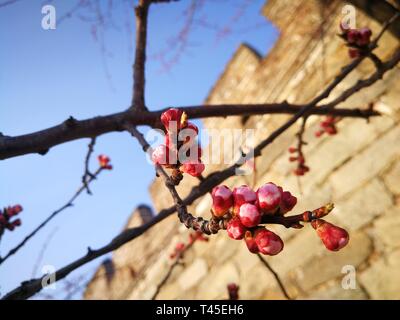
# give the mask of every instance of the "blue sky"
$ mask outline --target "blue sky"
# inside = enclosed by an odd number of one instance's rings
[[[102,10],[112,13],[112,23],[107,18],[105,32],[97,25],[82,19],[92,18],[88,9],[82,8],[58,24],[55,30],[41,29],[42,5],[50,3],[55,6],[58,20],[75,5],[76,1],[21,0],[0,9],[0,132],[11,136],[32,132],[60,123],[71,115],[80,119],[117,112],[128,108],[131,99],[133,51],[130,42],[134,43],[134,21],[129,1],[114,1],[111,11],[104,10],[109,1],[99,1]],[[178,34],[185,24],[185,11],[192,1],[184,0],[177,3],[152,6],[149,18],[148,52],[149,58],[146,67],[146,101],[151,110],[172,106],[201,104],[237,48],[243,42],[249,43],[262,54],[266,53],[277,37],[277,31],[259,13],[265,0],[206,0],[204,6],[196,8],[195,20],[207,21],[208,25],[233,26],[233,32],[220,39],[214,29],[195,24],[189,37],[188,45],[172,68],[167,71],[155,56],[161,52],[167,52],[166,59],[173,57],[177,43],[170,40]],[[95,155],[102,153],[111,156],[114,171],[102,173],[92,186],[93,196],[84,194],[76,201],[75,206],[61,213],[17,254],[0,266],[0,294],[5,293],[32,276],[33,268],[48,236],[54,234],[44,253],[40,265],[52,265],[59,268],[84,254],[88,245],[94,248],[104,245],[121,230],[133,209],[140,203],[151,204],[148,189],[155,172],[146,161],[137,143],[127,133],[113,133],[99,137],[95,147]],[[53,211],[65,203],[80,185],[88,138],[54,147],[45,156],[31,155],[0,161],[0,206],[20,203],[25,208],[21,215],[23,225],[15,231],[5,233],[0,244],[2,256]],[[70,275],[70,279],[93,270],[104,259],[100,258]],[[98,163],[92,158],[91,168],[95,169]],[[93,37],[96,29],[97,40]]]

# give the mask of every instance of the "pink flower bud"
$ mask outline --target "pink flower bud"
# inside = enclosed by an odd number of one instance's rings
[[[240,208],[239,213],[238,215],[242,224],[246,227],[254,227],[258,225],[261,221],[261,214],[257,207],[258,206],[252,205],[254,204],[244,203]]]
[[[325,221],[321,219],[311,221],[311,224],[316,231],[318,235],[321,239],[327,249],[333,251],[337,251],[346,246],[349,240],[349,235],[347,231],[343,229]]]
[[[176,155],[173,151],[172,153],[170,149],[164,145],[158,145],[153,151],[152,156],[152,160],[155,164],[164,165],[172,165],[177,163]]]
[[[259,249],[251,231],[246,231],[244,239],[247,247],[248,249],[251,253],[258,253],[259,251]]]
[[[280,237],[271,231],[268,230],[264,228],[260,228],[255,231],[254,236],[255,241],[258,247],[260,253],[273,256],[281,252],[284,246],[283,242]]]
[[[170,109],[162,113],[161,118],[161,120],[163,124],[167,131],[170,131],[175,129],[178,130],[181,128],[181,118],[183,113],[181,110],[174,108],[170,108]]]
[[[232,206],[233,204],[233,199],[231,190],[226,186],[224,185],[219,185],[221,186],[216,186],[212,191],[212,196],[213,202],[212,211],[215,216],[220,217],[227,213]]]
[[[272,214],[275,212],[279,205],[281,200],[281,194],[278,188],[275,184],[271,183],[266,183],[257,190],[257,204],[262,211],[267,214]]]
[[[234,214],[238,214],[240,209],[241,205],[245,203],[249,203],[254,204],[257,199],[256,193],[248,186],[247,185],[243,185],[241,186],[233,189],[234,207]]]
[[[199,160],[200,161],[190,162],[185,162],[180,168],[182,172],[187,173],[195,177],[197,177],[201,175],[201,174],[205,169],[205,165]]]
[[[232,219],[227,223],[227,230],[226,228],[229,237],[233,239],[238,240],[243,239],[246,231],[246,229],[241,222],[239,218],[236,217]]]

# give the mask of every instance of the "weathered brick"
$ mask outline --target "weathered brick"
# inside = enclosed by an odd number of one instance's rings
[[[350,196],[347,200],[337,201],[335,210],[331,213],[331,220],[336,222],[340,225],[347,228],[349,230],[356,230],[369,223],[375,217],[384,213],[392,204],[393,199],[386,189],[382,182],[378,179],[374,179],[365,186]]]
[[[389,249],[395,248],[400,246],[400,208],[394,208],[389,210],[380,218],[375,220],[371,232],[375,238],[377,242],[382,243],[385,248],[391,248]]]
[[[344,276],[342,273],[343,266],[350,265],[356,267],[366,260],[372,250],[372,242],[366,234],[362,233],[350,233],[350,242],[346,247],[337,252],[333,252],[326,250],[315,259],[311,259],[305,264],[298,268],[296,274],[296,281],[303,290],[307,292],[314,287],[327,281],[336,278]]]
[[[334,173],[332,175],[330,181],[334,189],[336,199],[349,193],[353,190],[359,187],[372,178],[384,170],[396,157],[400,156],[400,146],[399,142],[400,138],[400,127],[396,127],[381,137],[373,144],[365,150],[352,158],[349,162],[344,165]]]
[[[380,259],[374,263],[360,275],[360,279],[363,285],[369,294],[373,299],[400,299],[400,292],[399,288],[400,278],[400,250],[395,250],[382,259]]]
[[[227,284],[232,282],[239,283],[239,273],[236,265],[231,262],[228,262],[224,264],[217,264],[213,266],[213,267],[207,275],[207,279],[198,284],[198,288],[196,296],[196,299],[227,299]]]
[[[400,195],[400,159],[396,159],[395,163],[394,164],[387,173],[384,177],[384,181],[386,185],[394,195]]]
[[[182,291],[183,290],[187,290],[194,286],[204,277],[205,277],[208,271],[208,267],[206,262],[204,259],[198,258],[193,262],[193,263],[188,266],[181,274],[177,280],[178,283]]]
[[[327,300],[335,299],[342,300],[356,300],[367,299],[368,297],[366,294],[359,286],[355,289],[344,289],[341,284],[341,281],[334,280],[306,294],[299,296],[299,299]]]

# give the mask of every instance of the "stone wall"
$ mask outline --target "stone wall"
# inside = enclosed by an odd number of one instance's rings
[[[266,258],[281,277],[290,294],[295,298],[338,299],[400,299],[400,71],[398,67],[385,75],[382,80],[366,90],[359,92],[339,107],[365,107],[372,101],[384,115],[368,122],[358,119],[344,119],[338,123],[339,133],[335,136],[313,137],[318,125],[318,117],[309,117],[305,139],[309,143],[305,148],[306,161],[312,170],[301,179],[302,196],[296,178],[292,173],[293,163],[288,162],[287,148],[294,143],[298,125],[292,127],[267,148],[256,162],[255,175],[229,178],[225,183],[229,186],[245,183],[258,186],[272,180],[299,197],[295,212],[313,208],[330,201],[335,202],[336,208],[327,220],[348,228],[352,240],[346,248],[335,254],[326,250],[311,227],[307,226],[301,230],[287,230],[280,226],[273,227],[285,241],[285,249],[280,255]],[[331,1],[322,11],[318,0],[269,0],[262,10],[263,14],[279,28],[281,35],[267,57],[261,57],[247,45],[240,46],[206,99],[207,104],[232,103],[261,103],[287,100],[294,103],[307,102],[332,80],[342,66],[350,61],[342,41],[336,36],[343,1]],[[256,256],[249,253],[243,242],[230,240],[224,232],[220,232],[207,243],[199,242],[185,255],[184,263],[176,268],[158,296],[162,299],[227,299],[226,284],[234,281],[240,285],[240,297],[244,299],[282,299],[283,295],[271,273],[262,265]],[[178,241],[187,241],[189,232],[173,215],[157,225],[144,235],[116,251],[113,256],[114,276],[108,280],[101,275],[105,273],[104,267],[100,267],[86,291],[85,299],[150,299],[171,263],[169,255]],[[234,117],[224,120],[207,119],[204,123],[205,128],[257,128],[256,143],[289,118],[283,115],[245,117]],[[366,61],[333,91],[332,98],[373,71],[372,62]],[[155,180],[150,189],[156,210],[172,205],[172,199],[160,180]],[[342,268],[345,264],[356,267],[357,288],[353,290],[345,290],[341,288]],[[388,32],[383,37],[376,52],[383,59],[387,59],[400,42]],[[188,208],[196,215],[208,217],[211,200],[208,194]],[[376,35],[382,26],[357,10],[357,26],[368,25]],[[197,181],[187,176],[177,190],[184,196]],[[134,214],[127,226],[137,225],[140,221]],[[209,165],[206,174],[221,166]]]

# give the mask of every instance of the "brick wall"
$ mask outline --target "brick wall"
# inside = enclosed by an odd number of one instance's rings
[[[339,107],[364,107],[371,101],[385,114],[368,122],[358,119],[345,119],[338,124],[339,135],[317,138],[313,135],[318,125],[318,117],[310,117],[305,138],[308,143],[305,149],[306,160],[311,170],[301,181],[303,196],[292,172],[294,165],[288,162],[287,148],[294,143],[298,126],[294,126],[269,146],[257,160],[255,176],[233,177],[225,182],[230,186],[245,183],[258,185],[272,180],[300,197],[295,212],[317,207],[329,201],[335,202],[336,207],[328,220],[345,227],[350,231],[351,240],[346,248],[336,253],[326,251],[310,226],[300,230],[287,230],[280,226],[273,227],[285,241],[285,251],[274,257],[268,257],[268,261],[280,275],[292,296],[297,298],[372,299],[400,299],[400,154],[400,70],[396,68],[369,89],[357,93]],[[263,14],[279,28],[281,35],[271,52],[265,57],[261,57],[248,46],[240,45],[206,100],[207,104],[229,103],[261,103],[287,100],[298,103],[307,102],[327,84],[349,60],[345,46],[336,35],[343,1],[330,1],[323,18],[319,0],[288,1],[269,0],[262,10]],[[231,241],[223,231],[205,243],[199,242],[185,255],[184,264],[177,267],[159,294],[159,299],[216,299],[227,298],[226,283],[237,282],[240,286],[240,296],[244,299],[279,299],[283,297],[273,277],[254,255],[250,254],[242,241]],[[101,266],[84,294],[87,299],[150,299],[171,263],[168,256],[177,242],[187,240],[189,231],[178,223],[176,216],[172,216],[152,228],[148,233],[115,251],[113,258],[116,271],[111,282],[101,276],[106,271]],[[223,121],[210,118],[203,122],[206,128],[257,128],[257,142],[289,118],[283,115],[265,115],[248,118],[232,117]],[[160,180],[155,180],[150,189],[156,210],[172,205],[172,199]],[[373,70],[372,62],[366,61],[333,92],[334,97],[357,80],[366,76]],[[341,288],[342,268],[345,264],[356,267],[357,287],[354,291]],[[381,40],[377,53],[382,59],[387,59],[399,42],[388,32]],[[210,196],[204,196],[188,209],[196,215],[209,217]],[[369,26],[376,35],[381,26],[357,10],[357,26]],[[183,197],[197,181],[187,176],[178,189]],[[140,222],[134,214],[127,225],[132,226]],[[206,174],[221,166],[209,165]],[[325,35],[322,40],[320,25],[323,21]]]

